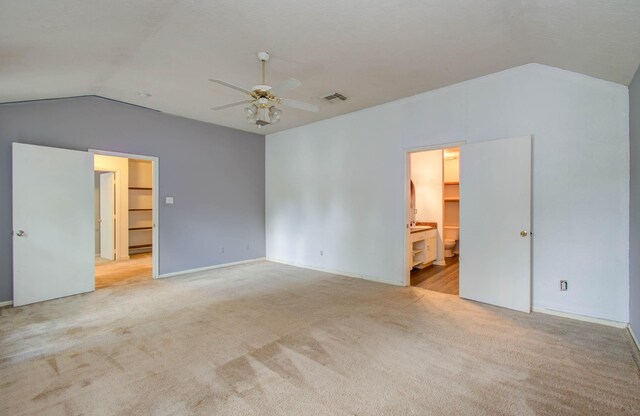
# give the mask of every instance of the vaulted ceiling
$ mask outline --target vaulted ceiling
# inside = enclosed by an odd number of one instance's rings
[[[86,95],[97,95],[199,120],[259,133],[270,133],[368,107],[531,62],[545,64],[628,85],[640,62],[640,0],[328,0],[314,1],[292,0],[253,1],[243,0],[0,0],[0,102],[6,102]],[[285,108],[281,123],[260,130],[246,122],[241,107],[214,112],[209,108],[244,99],[243,94],[208,82],[208,78],[218,78],[248,88],[260,82],[260,68],[255,52],[263,50],[272,53],[267,71],[267,83],[274,84],[292,76],[303,82],[303,86],[285,96],[321,105],[320,113],[310,113]],[[349,99],[338,103],[321,102],[319,96],[338,91]]]

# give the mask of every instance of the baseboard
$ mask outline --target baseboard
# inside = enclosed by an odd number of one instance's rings
[[[359,274],[355,274],[342,271],[320,268],[298,263],[272,258],[267,257],[266,260],[273,262],[287,265],[297,267],[318,271],[326,273],[334,274],[371,281],[398,286],[404,286],[403,283],[384,280],[380,278],[372,276]]]
[[[13,301],[11,300],[7,301],[0,301],[0,307],[8,306],[12,306],[13,305]]]
[[[446,260],[439,261],[437,260],[433,262],[434,265],[441,266],[446,266]]]
[[[639,351],[640,349],[640,343],[633,330],[630,324],[627,327],[630,334],[635,343]]]
[[[628,328],[628,323],[598,318],[564,312],[537,307],[533,307],[532,311],[571,319],[588,322],[609,326],[619,328]]]
[[[258,258],[240,261],[220,264],[216,265],[197,268],[168,273],[162,274],[159,275],[159,278],[166,278],[188,274],[211,270],[215,269],[229,267],[249,263],[258,261],[262,260],[266,260],[263,256],[262,258]]]

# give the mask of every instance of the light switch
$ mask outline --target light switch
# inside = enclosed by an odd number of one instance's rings
[[[174,203],[174,197],[166,197],[165,200],[165,204],[168,205],[173,205]]]

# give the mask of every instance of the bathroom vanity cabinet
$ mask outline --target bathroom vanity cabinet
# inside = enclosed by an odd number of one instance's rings
[[[411,244],[410,244],[412,263],[412,267],[417,268],[423,268],[429,266],[437,257],[437,233],[435,228],[431,227],[412,227],[410,235]]]

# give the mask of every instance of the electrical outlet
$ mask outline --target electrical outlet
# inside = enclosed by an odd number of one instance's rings
[[[568,289],[568,284],[567,280],[560,280],[560,290],[563,291],[567,291]]]
[[[323,256],[323,250],[320,250],[320,256]]]

